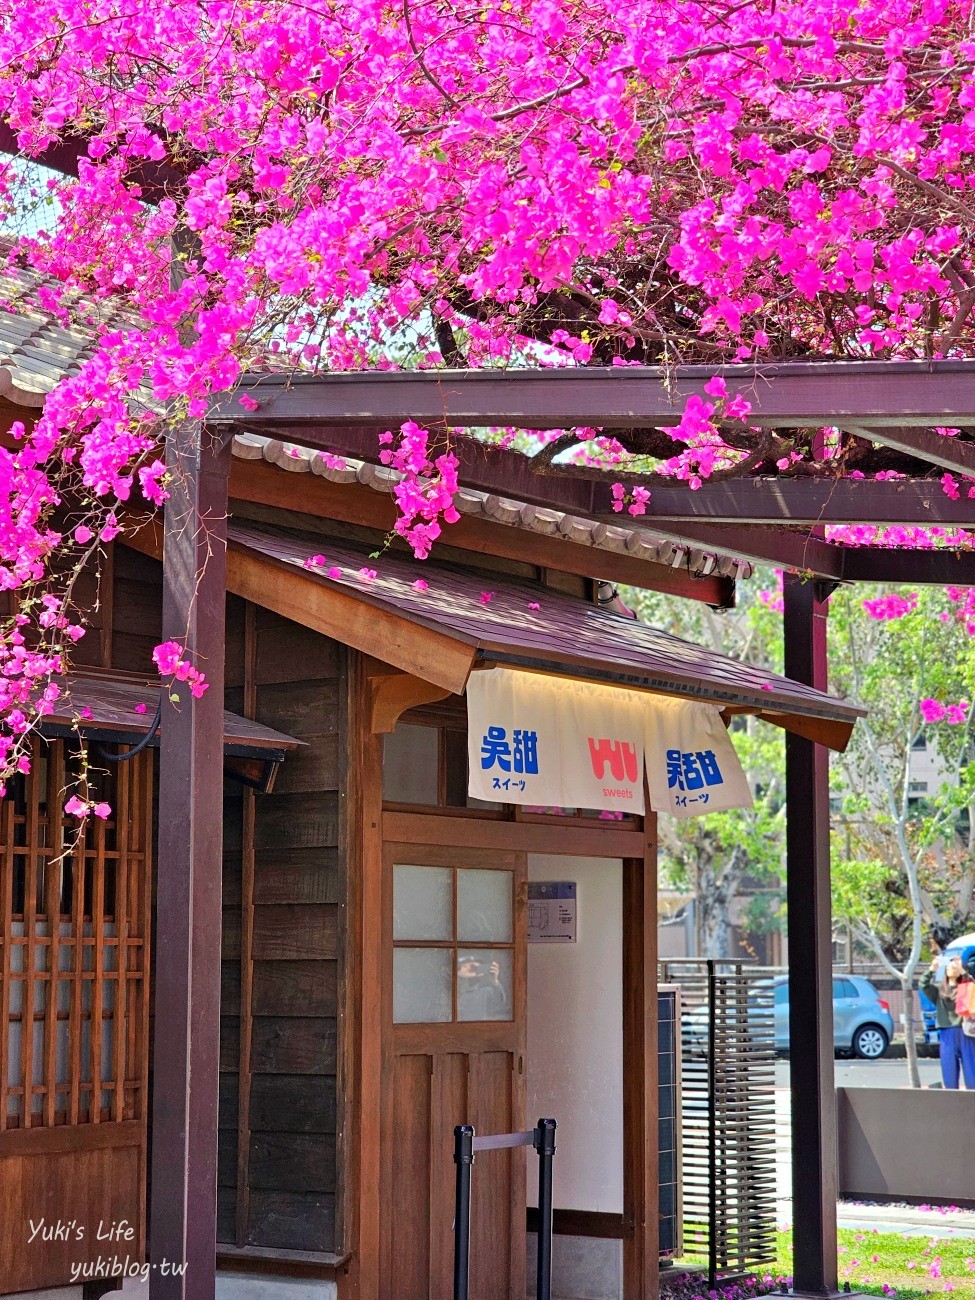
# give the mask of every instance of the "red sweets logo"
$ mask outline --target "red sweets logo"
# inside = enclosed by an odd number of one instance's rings
[[[592,769],[597,780],[603,780],[608,766],[612,779],[618,782],[627,781],[633,783],[637,781],[639,770],[638,754],[635,747],[628,742],[604,738],[598,739],[587,737]]]

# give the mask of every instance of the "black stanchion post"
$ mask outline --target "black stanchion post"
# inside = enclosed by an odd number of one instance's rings
[[[459,1125],[454,1128],[455,1145],[454,1158],[457,1167],[456,1175],[455,1231],[454,1278],[453,1300],[469,1300],[469,1261],[472,1164],[474,1160],[473,1146],[475,1131],[472,1125]]]
[[[539,1119],[535,1132],[534,1144],[539,1160],[538,1222],[537,1249],[537,1281],[536,1290],[537,1300],[551,1300],[552,1246],[553,1224],[553,1159],[555,1151],[556,1120],[549,1118]]]

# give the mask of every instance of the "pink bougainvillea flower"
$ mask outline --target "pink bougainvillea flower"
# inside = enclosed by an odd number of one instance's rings
[[[142,702],[135,704],[133,711],[137,714],[141,715],[147,713],[147,705]]]
[[[327,576],[331,579],[335,580],[341,577],[341,569],[337,566],[331,566],[327,572]]]
[[[427,590],[429,586],[428,582],[421,578],[416,580],[411,584],[412,588],[418,592],[422,592]]]
[[[480,603],[487,605],[492,601],[494,596],[494,592],[482,591],[480,594]]]
[[[83,799],[77,795],[73,795],[65,802],[64,811],[68,816],[76,816],[82,819],[92,814],[102,819],[108,818],[112,810],[108,803],[88,801]]]
[[[177,642],[169,641],[159,645],[152,651],[152,656],[162,677],[186,682],[189,686],[192,695],[197,698],[201,697],[208,688],[204,674],[195,668],[186,658],[185,648]],[[171,698],[178,699],[178,696],[172,695]]]
[[[919,706],[921,715],[925,723],[934,723],[942,720],[946,716],[947,710],[946,706],[932,698],[926,698],[921,701]]]
[[[371,582],[375,580],[377,576],[377,571],[363,566],[358,572],[360,577],[366,582]]]
[[[528,602],[528,609],[534,611],[540,611],[540,602]]]
[[[459,23],[452,5],[417,6],[410,24],[395,7],[339,0],[316,11],[282,0],[246,7],[157,0],[147,25],[143,6],[98,6],[97,22],[77,0],[0,0],[0,113],[28,159],[67,141],[87,140],[74,174],[51,178],[48,227],[14,247],[19,310],[86,333],[82,358],[0,451],[0,584],[26,613],[0,637],[0,782],[14,770],[45,707],[44,685],[67,670],[90,611],[72,608],[61,551],[107,544],[137,522],[137,497],[157,508],[170,488],[161,452],[168,421],[205,420],[215,395],[234,391],[243,375],[273,369],[300,385],[310,373],[460,367],[475,372],[526,364],[577,370],[595,360],[625,385],[628,368],[652,361],[725,363],[792,357],[971,357],[975,324],[968,282],[975,259],[975,73],[968,5],[862,0],[854,7],[803,0],[674,8],[658,0],[560,5],[530,0],[473,10]],[[897,482],[900,469],[845,469],[852,436],[831,428],[769,441],[750,426],[752,389],[718,376],[686,398],[673,386],[673,422],[646,438],[582,428],[554,454],[576,473],[601,472],[608,513],[649,514],[649,471],[699,493],[713,476],[733,474],[761,447],[760,473],[823,468],[854,481]],[[423,558],[459,516],[462,463],[457,432],[434,417],[383,430],[367,460],[385,464],[397,535]],[[963,529],[850,525],[828,529],[829,539],[855,545],[973,548]],[[30,169],[0,165],[0,208],[15,214],[32,210]],[[506,448],[517,439],[547,447],[552,437],[504,427],[476,435]],[[180,654],[165,677],[205,691],[204,676]],[[346,460],[324,450],[307,462],[310,471],[347,478]],[[940,482],[950,500],[970,499],[975,482],[955,471]],[[172,235],[190,229],[195,249],[172,276]],[[965,597],[949,614],[975,637],[975,602]],[[885,624],[908,617],[901,597],[876,606]],[[236,414],[259,410],[259,388],[229,401]],[[184,171],[175,185],[144,187],[157,168]],[[67,538],[55,532],[61,502],[71,502]]]

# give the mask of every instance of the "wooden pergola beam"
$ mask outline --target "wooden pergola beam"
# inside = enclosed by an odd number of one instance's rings
[[[257,376],[246,379],[236,391],[216,396],[207,419],[214,423],[242,423],[239,395],[245,391],[261,404],[249,427],[320,424],[396,427],[409,418],[426,425],[465,427],[505,426],[554,429],[582,427],[658,427],[675,425],[691,395],[710,401],[707,386],[717,374],[725,380],[729,394],[745,396],[751,405],[748,423],[759,427],[794,428],[842,425],[892,429],[913,425],[975,427],[975,361],[826,361],[755,365],[652,367],[573,367],[557,369],[459,370],[336,373],[317,376]]]
[[[872,480],[756,477],[703,483],[695,492],[682,483],[653,488],[643,519],[650,528],[661,518],[688,519],[720,523],[814,527],[825,524],[840,524],[971,527],[975,524],[975,507],[964,493],[954,500],[946,494],[939,479],[907,480]],[[598,516],[613,517],[609,484],[595,484],[594,503]]]
[[[955,551],[939,549],[916,549],[870,546],[859,547],[849,546],[841,548],[842,552],[842,580],[846,582],[883,582],[933,585],[975,586],[975,551]]]
[[[740,524],[715,524],[689,520],[655,520],[646,525],[658,534],[683,545],[714,550],[758,564],[773,565],[837,582],[882,582],[936,585],[975,586],[975,551],[832,544],[800,530]]]
[[[933,465],[965,475],[975,477],[975,443],[961,441],[957,438],[940,434],[932,427],[875,428],[849,424],[843,424],[844,431],[870,441],[917,457]]]

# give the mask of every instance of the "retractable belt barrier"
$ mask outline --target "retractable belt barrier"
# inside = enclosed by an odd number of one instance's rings
[[[538,1240],[536,1282],[536,1300],[551,1300],[552,1219],[553,1215],[552,1182],[556,1120],[543,1117],[532,1131],[477,1137],[473,1125],[460,1125],[454,1128],[454,1160],[457,1167],[456,1182],[454,1280],[453,1300],[469,1300],[469,1268],[472,1165],[477,1152],[532,1146],[537,1153],[539,1162],[538,1199]]]

